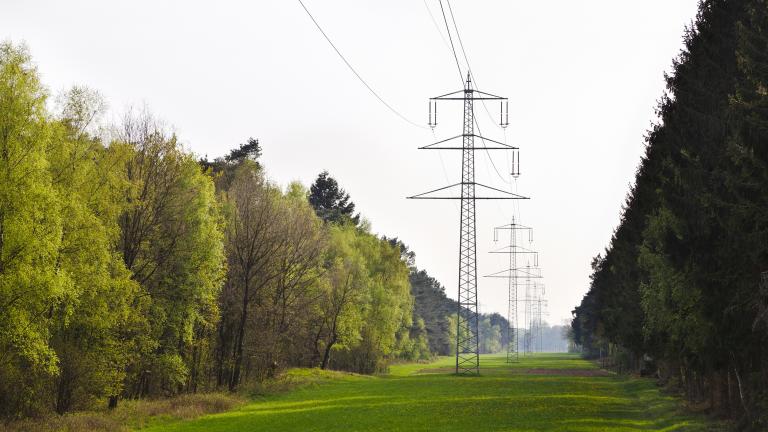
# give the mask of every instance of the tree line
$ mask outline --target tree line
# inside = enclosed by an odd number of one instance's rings
[[[76,85],[52,101],[26,48],[7,42],[0,44],[0,418],[15,418],[54,411],[62,413],[105,403],[115,408],[121,399],[170,396],[181,393],[224,389],[232,391],[271,377],[288,367],[321,367],[364,373],[381,372],[394,360],[425,360],[454,350],[456,306],[439,282],[415,266],[415,254],[399,239],[376,236],[335,179],[323,171],[309,189],[296,182],[282,188],[265,177],[259,140],[250,139],[218,159],[197,158],[147,110],[130,110],[114,125],[101,126],[106,104],[98,92]],[[483,315],[483,350],[501,351],[504,318]]]
[[[673,72],[666,77],[666,90],[657,107],[658,119],[646,136],[646,148],[608,248],[593,260],[590,289],[574,312],[571,335],[586,356],[601,357],[616,369],[654,374],[669,386],[683,392],[690,400],[715,412],[735,419],[741,428],[763,430],[768,424],[768,221],[768,2],[761,0],[702,0],[695,22],[685,33],[683,50],[673,63]]]

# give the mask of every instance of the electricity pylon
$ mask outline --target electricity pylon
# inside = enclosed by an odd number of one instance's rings
[[[532,241],[532,228],[522,225],[516,223],[513,215],[511,223],[494,228],[494,241],[498,241],[498,232],[502,230],[509,230],[509,245],[500,249],[490,251],[490,253],[500,253],[509,255],[509,268],[486,276],[487,277],[499,277],[508,279],[508,304],[507,319],[508,323],[507,332],[507,344],[506,361],[511,362],[518,361],[519,357],[518,349],[519,339],[518,304],[518,281],[520,276],[525,276],[524,272],[517,268],[518,262],[518,256],[523,255],[532,256],[537,264],[538,258],[537,252],[519,245],[518,240],[518,233],[527,232],[529,246]]]
[[[526,283],[525,316],[527,331],[524,343],[524,351],[526,354],[536,352],[541,352],[542,348],[542,316],[548,314],[543,310],[547,306],[547,302],[543,297],[544,292],[543,289],[544,285],[528,279]]]
[[[545,289],[544,285],[534,281],[532,288],[532,296],[530,300],[530,307],[531,311],[529,328],[530,330],[530,338],[531,352],[543,352],[543,324],[542,317],[549,314],[544,310],[547,305],[547,300],[542,297],[545,295]]]
[[[484,276],[490,278],[503,278],[508,279],[513,288],[509,292],[510,297],[508,309],[514,312],[512,318],[515,322],[515,327],[513,333],[515,341],[514,352],[509,353],[510,345],[508,348],[508,361],[516,361],[519,356],[518,352],[519,334],[522,329],[518,326],[519,302],[524,304],[524,322],[528,327],[527,332],[522,335],[524,336],[523,343],[524,353],[528,352],[530,333],[530,284],[532,279],[541,279],[540,269],[535,266],[531,268],[530,261],[523,268],[516,264],[507,269],[503,270]],[[538,262],[538,253],[529,249],[517,246],[517,254],[513,254],[509,252],[504,248],[491,253],[510,253],[510,255],[524,254],[528,254],[532,255],[536,266]],[[518,292],[519,286],[519,280],[525,280],[525,295],[521,301]],[[517,256],[514,261],[518,261]],[[511,320],[509,325],[512,326]],[[514,342],[510,341],[509,345]]]
[[[464,88],[465,89],[432,98],[429,102],[429,125],[434,128],[437,123],[437,101],[463,101],[463,134],[422,147],[420,149],[445,150],[462,150],[461,182],[409,197],[411,199],[457,199],[461,201],[458,287],[456,343],[456,363],[455,370],[457,374],[479,374],[479,348],[477,292],[476,235],[476,212],[475,201],[479,199],[528,199],[522,196],[475,182],[474,151],[479,150],[515,150],[519,148],[496,141],[475,134],[474,101],[496,100],[500,101],[500,125],[505,128],[508,124],[508,99],[473,89],[469,73]],[[473,141],[477,137],[492,144],[476,148]],[[445,195],[456,187],[460,188],[460,196]],[[476,195],[478,188],[497,195]],[[462,146],[451,145],[451,141],[461,137]]]

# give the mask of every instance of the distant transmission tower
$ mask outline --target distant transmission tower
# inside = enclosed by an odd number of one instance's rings
[[[479,374],[479,346],[477,292],[476,238],[476,216],[475,201],[479,199],[528,199],[522,196],[475,182],[474,151],[479,150],[517,150],[517,148],[503,143],[479,136],[474,133],[475,116],[473,111],[474,101],[496,100],[500,101],[500,125],[505,128],[508,124],[508,99],[473,89],[470,75],[468,72],[464,89],[429,99],[429,126],[434,128],[437,124],[437,101],[463,101],[463,134],[420,148],[438,150],[462,150],[462,182],[409,197],[411,199],[461,199],[459,267],[456,340],[456,363],[455,370],[457,374]],[[495,196],[476,196],[476,188],[497,193]],[[475,147],[474,142],[475,137],[491,143],[491,146]],[[460,137],[462,141],[462,146],[451,146],[451,142]],[[456,187],[460,187],[460,196],[447,194]]]
[[[522,278],[525,279],[525,295],[523,300],[524,306],[524,321],[527,327],[523,343],[524,354],[534,353],[537,330],[536,320],[537,314],[536,309],[537,305],[536,300],[536,288],[535,279],[541,279],[540,269],[537,266],[531,267],[529,262],[526,266],[520,269],[523,274]]]
[[[542,316],[546,316],[547,312],[543,309],[547,306],[547,301],[543,297],[545,294],[545,289],[544,285],[534,281],[532,289],[532,297],[530,302],[531,306],[531,322],[529,326],[531,330],[531,337],[532,351],[537,352],[543,352],[543,325]]]
[[[518,279],[530,277],[528,273],[518,267],[518,257],[522,255],[532,256],[536,265],[538,261],[538,256],[537,252],[519,245],[518,240],[518,233],[527,232],[529,246],[532,241],[532,228],[515,223],[514,215],[511,223],[494,228],[494,241],[498,241],[498,231],[509,230],[509,245],[500,249],[494,250],[489,253],[500,253],[509,255],[509,268],[486,276],[487,277],[508,279],[508,304],[507,319],[508,323],[507,332],[507,362],[513,362],[519,359],[518,347],[519,341],[518,300]]]

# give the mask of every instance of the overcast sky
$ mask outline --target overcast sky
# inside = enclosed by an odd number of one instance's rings
[[[429,129],[416,128],[394,115],[368,92],[337,56],[295,0],[223,1],[86,1],[0,0],[0,38],[27,44],[52,95],[76,83],[100,90],[110,105],[109,117],[116,118],[129,106],[145,104],[176,131],[187,147],[199,155],[219,156],[252,136],[260,140],[269,177],[282,186],[296,179],[308,185],[325,168],[342,184],[377,233],[400,237],[417,253],[417,265],[439,279],[454,299],[457,289],[459,202],[405,200],[408,196],[460,181],[459,153],[416,150],[436,140]],[[482,107],[475,109],[485,136],[521,147],[521,177],[509,185],[509,160],[501,152],[493,154],[499,177],[485,152],[477,152],[477,180],[494,187],[516,191],[532,199],[523,202],[495,201],[478,202],[478,272],[482,275],[506,268],[504,257],[485,253],[504,244],[493,243],[492,226],[508,223],[514,213],[522,224],[534,227],[534,248],[538,250],[549,303],[549,323],[566,320],[589,286],[590,260],[607,245],[643,149],[643,136],[655,119],[654,108],[664,89],[663,75],[681,48],[684,28],[695,18],[697,0],[594,1],[552,0],[543,1],[453,0],[452,5],[467,54],[480,89],[510,98],[510,127],[505,131],[495,127]],[[308,8],[348,60],[386,101],[415,123],[427,123],[427,98],[462,88],[437,1],[304,0]],[[504,280],[479,279],[481,311],[506,313],[506,289]],[[461,108],[443,104],[435,134],[438,140],[461,133]],[[487,107],[495,115],[497,105]]]

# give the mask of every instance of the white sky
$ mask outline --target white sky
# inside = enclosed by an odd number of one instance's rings
[[[103,92],[115,118],[128,106],[146,104],[177,131],[186,146],[199,155],[220,156],[252,135],[261,141],[270,178],[283,185],[295,179],[309,185],[323,168],[337,178],[378,233],[401,238],[417,253],[417,264],[442,281],[451,297],[456,297],[458,249],[458,201],[407,201],[404,197],[460,181],[459,152],[442,152],[430,151],[416,149],[434,141],[431,132],[411,126],[389,112],[357,80],[332,50],[297,2],[292,0],[226,1],[88,1],[0,0],[0,38],[28,44],[46,85],[55,93],[74,84],[84,84]],[[517,182],[519,193],[532,198],[516,207],[509,201],[478,201],[478,271],[481,276],[505,268],[505,257],[484,253],[494,248],[491,227],[508,223],[514,211],[522,224],[533,226],[549,301],[550,323],[566,319],[588,288],[591,258],[607,245],[643,148],[643,135],[655,118],[654,108],[663,91],[663,75],[681,48],[683,29],[695,17],[697,0],[608,0],[484,1],[454,0],[452,4],[473,70],[482,90],[510,97],[510,125],[505,139],[521,148],[522,175]],[[454,60],[433,23],[423,1],[304,0],[306,5],[350,62],[383,98],[417,123],[427,123],[427,98],[461,88]],[[506,313],[505,280],[479,279],[481,310]],[[461,111],[441,104],[437,139],[453,136],[461,132]],[[510,189],[493,171],[484,152],[477,152],[477,181],[499,188]],[[504,136],[478,105],[475,111],[485,135],[503,142]],[[426,0],[427,4],[444,33],[438,1]],[[506,178],[508,160],[498,151],[495,163]]]

